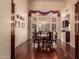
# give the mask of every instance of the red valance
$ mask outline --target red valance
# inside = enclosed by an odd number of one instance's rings
[[[30,10],[29,12],[29,16],[31,16],[33,12],[34,13],[39,13],[43,15],[46,15],[50,13],[57,13],[60,18],[60,13],[57,9],[57,11],[53,11],[51,10],[47,12],[43,12],[38,10],[33,11],[35,10]]]

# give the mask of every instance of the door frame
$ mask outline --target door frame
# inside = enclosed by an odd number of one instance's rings
[[[11,59],[15,59],[15,7],[14,0],[11,0]]]
[[[79,0],[75,5],[75,16],[76,16],[75,19],[75,59],[79,59],[79,21],[78,23],[79,19],[79,9],[78,11],[79,7]],[[78,15],[76,15],[76,14],[77,14]]]

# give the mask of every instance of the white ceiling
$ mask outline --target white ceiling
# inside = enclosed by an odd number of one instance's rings
[[[66,1],[64,0],[29,0],[32,1]]]

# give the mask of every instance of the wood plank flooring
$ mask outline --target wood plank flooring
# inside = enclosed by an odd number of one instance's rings
[[[71,46],[66,45],[59,43],[57,43],[58,45],[57,49],[48,50],[44,50],[37,48],[33,48],[31,43],[33,42],[30,41],[26,41],[28,42],[25,42],[16,48],[15,55],[15,59],[75,59],[75,56],[74,53],[75,55],[74,50],[75,49],[71,48]],[[67,47],[68,47],[68,48],[67,49]]]

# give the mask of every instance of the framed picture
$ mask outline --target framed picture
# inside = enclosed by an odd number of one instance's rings
[[[16,27],[20,28],[20,21],[16,21],[16,23],[15,21]]]
[[[25,23],[21,23],[21,28],[25,28]]]
[[[38,29],[38,31],[48,32],[50,29],[50,24],[46,24],[48,23],[44,24],[39,24]]]
[[[17,14],[16,17],[17,18],[21,17]]]
[[[22,20],[22,16],[20,16],[20,20]]]

